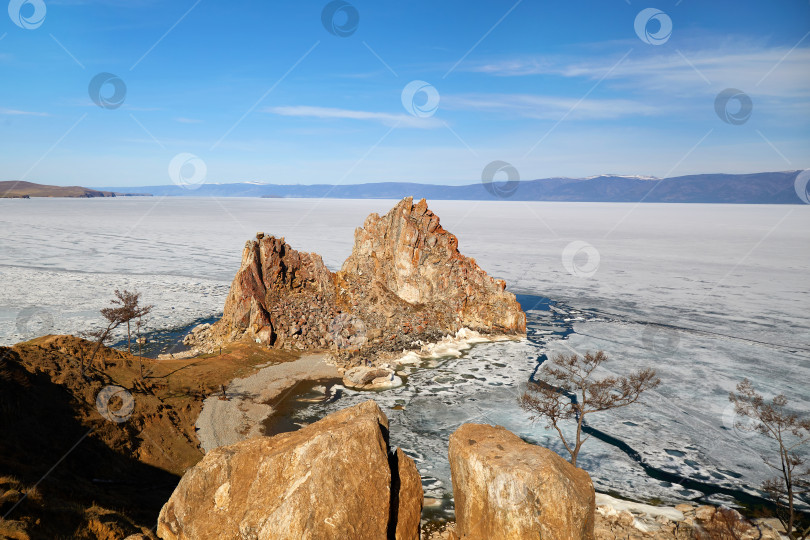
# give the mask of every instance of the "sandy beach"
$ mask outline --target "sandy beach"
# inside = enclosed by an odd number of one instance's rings
[[[268,403],[282,396],[282,394],[304,380],[340,377],[336,367],[326,363],[327,354],[310,354],[291,362],[278,363],[261,368],[258,372],[247,377],[232,380],[226,389],[227,400],[220,393],[210,396],[204,401],[203,408],[196,422],[197,435],[204,451],[231,444],[249,438],[262,435],[262,422],[273,414],[274,410]]]

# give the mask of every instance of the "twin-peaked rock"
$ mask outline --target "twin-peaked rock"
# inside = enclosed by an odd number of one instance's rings
[[[525,334],[525,315],[513,294],[506,291],[504,281],[491,278],[474,261],[458,252],[458,239],[440,225],[439,217],[429,210],[424,199],[414,204],[412,198],[405,198],[385,215],[371,214],[356,232],[353,251],[339,272],[329,272],[319,255],[295,251],[282,239],[260,234],[245,246],[241,266],[233,282],[222,319],[203,337],[218,342],[249,338],[270,346],[297,349],[336,348],[340,350],[383,351],[400,350],[419,340],[432,341],[465,327],[486,334]]]

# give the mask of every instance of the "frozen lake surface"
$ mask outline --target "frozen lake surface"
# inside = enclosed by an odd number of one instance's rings
[[[446,435],[466,420],[499,423],[528,439],[561,450],[554,434],[530,423],[515,402],[519,387],[530,378],[541,360],[552,353],[604,349],[611,358],[608,368],[620,374],[644,366],[656,367],[664,384],[640,404],[591,419],[601,436],[587,442],[579,461],[593,476],[598,489],[640,499],[679,500],[699,496],[702,483],[736,491],[756,488],[767,475],[759,455],[768,450],[767,441],[737,430],[726,395],[745,376],[766,396],[783,391],[798,409],[810,410],[810,206],[698,205],[431,201],[445,228],[459,236],[459,248],[491,274],[506,280],[511,291],[557,300],[558,312],[539,309],[529,313],[529,341],[478,345],[462,359],[447,359],[411,372],[405,386],[373,395],[391,418],[393,439],[415,457],[431,494],[438,496],[451,490],[446,462]],[[396,200],[345,200],[118,198],[0,200],[0,343],[8,344],[45,333],[75,333],[94,328],[115,288],[138,289],[155,308],[150,324],[153,331],[179,328],[220,313],[232,278],[239,266],[242,246],[259,231],[284,237],[296,249],[320,253],[329,268],[335,270],[350,253],[354,231],[370,212],[385,213]],[[339,400],[300,409],[301,421],[371,396],[341,390]]]

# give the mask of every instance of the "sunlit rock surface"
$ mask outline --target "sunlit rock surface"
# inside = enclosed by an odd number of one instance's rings
[[[449,451],[456,515],[456,533],[464,540],[486,540],[497,538],[504,540],[526,540],[540,538],[551,540],[594,540],[595,493],[590,477],[586,472],[573,466],[551,450],[526,443],[503,427],[480,424],[464,424],[450,436]]]
[[[347,539],[368,540],[395,537],[399,540],[418,540],[423,497],[420,477],[412,460],[399,450],[391,454],[388,444],[388,420],[375,402],[367,401],[359,405],[342,410],[298,431],[270,437],[258,437],[207,452],[202,461],[187,471],[159,516],[157,534],[165,540],[240,538],[271,539]]]
[[[429,210],[424,199],[414,204],[412,198],[405,198],[385,215],[371,214],[356,232],[354,248],[340,271],[331,273],[318,255],[294,250],[284,240],[260,233],[244,247],[241,266],[232,284],[221,320],[211,328],[197,333],[188,340],[190,345],[209,348],[223,342],[247,338],[269,346],[300,350],[331,348],[340,351],[378,352],[403,350],[418,342],[434,341],[465,328],[487,334],[523,335],[526,329],[526,317],[514,295],[506,290],[506,282],[489,277],[473,260],[459,253],[457,238],[440,225],[439,217]]]

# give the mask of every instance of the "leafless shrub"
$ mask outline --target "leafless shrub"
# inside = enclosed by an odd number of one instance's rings
[[[522,408],[531,413],[532,420],[545,419],[548,423],[547,427],[556,429],[570,457],[570,461],[575,467],[581,447],[589,437],[582,438],[582,428],[585,417],[589,414],[624,407],[636,402],[643,392],[656,388],[661,382],[653,369],[642,369],[628,376],[610,376],[599,379],[592,379],[593,372],[609,359],[602,350],[594,354],[588,353],[583,356],[558,354],[542,366],[541,373],[546,381],[538,383],[530,383],[529,388],[518,399]],[[569,441],[563,434],[560,424],[571,419],[577,423],[575,440]]]
[[[787,397],[779,393],[769,403],[754,388],[749,379],[744,379],[729,396],[737,414],[750,419],[752,423],[738,422],[735,427],[742,430],[757,432],[777,442],[779,459],[776,461],[771,458],[763,457],[765,464],[776,472],[775,476],[765,481],[762,488],[775,504],[777,517],[785,529],[789,538],[793,540],[803,540],[810,537],[810,520],[800,514],[795,508],[797,498],[810,492],[810,468],[806,467],[807,461],[806,456],[800,454],[802,447],[810,442],[810,418],[800,418],[798,414],[789,410]]]

